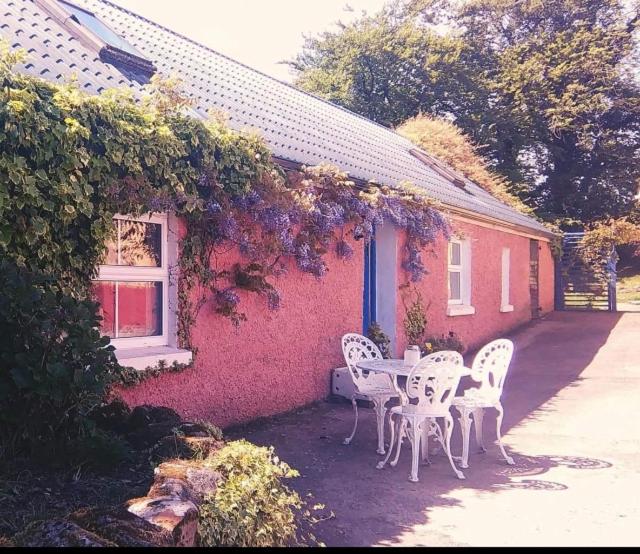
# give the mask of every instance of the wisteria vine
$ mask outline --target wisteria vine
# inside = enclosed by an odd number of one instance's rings
[[[212,297],[216,312],[230,318],[236,326],[246,319],[246,314],[239,310],[240,299],[239,290],[252,291],[265,297],[269,308],[275,310],[280,306],[280,294],[268,278],[281,275],[287,271],[287,261],[291,260],[300,271],[322,278],[328,271],[326,255],[332,251],[341,259],[349,259],[353,254],[352,240],[371,241],[376,227],[387,222],[407,232],[406,251],[402,266],[409,274],[412,281],[418,281],[427,271],[422,257],[424,248],[435,241],[440,233],[449,238],[449,223],[419,189],[407,185],[400,188],[392,188],[370,184],[360,187],[344,173],[331,166],[318,166],[285,173],[274,169],[243,194],[229,195],[216,186],[216,180],[203,176],[199,183],[200,196],[204,201],[204,210],[185,215],[187,230],[182,246],[182,282],[187,283],[189,291],[197,282],[201,292],[190,306],[190,293],[185,290],[180,301],[188,313],[183,314],[180,332],[185,345],[190,343],[188,328],[202,306]],[[248,263],[222,268],[217,267],[215,253],[224,253],[235,246]]]

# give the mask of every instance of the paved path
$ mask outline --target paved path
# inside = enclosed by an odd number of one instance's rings
[[[293,485],[314,502],[324,503],[336,516],[318,524],[314,531],[328,545],[640,545],[640,319],[640,314],[578,313],[560,312],[551,315],[514,335],[517,353],[505,386],[505,442],[517,465],[508,467],[500,459],[496,445],[490,445],[487,454],[472,454],[465,482],[454,478],[444,456],[436,455],[431,467],[421,467],[419,484],[408,481],[410,447],[405,448],[398,467],[376,471],[374,419],[370,410],[362,409],[361,425],[352,446],[341,446],[341,439],[348,434],[353,420],[349,404],[323,403],[232,431],[230,435],[243,436],[260,444],[274,444],[279,455],[303,474]],[[486,443],[495,439],[494,417],[485,417]]]

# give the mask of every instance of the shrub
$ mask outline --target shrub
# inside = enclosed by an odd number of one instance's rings
[[[431,353],[446,350],[452,350],[463,354],[465,348],[462,342],[458,336],[454,331],[450,331],[447,335],[428,337],[421,345],[422,356],[427,355]]]
[[[199,546],[241,546],[245,547],[284,546],[292,544],[296,539],[296,511],[301,508],[302,502],[298,494],[283,484],[282,479],[299,476],[297,472],[274,456],[273,448],[259,447],[243,440],[230,442],[205,462],[223,475],[223,479],[215,493],[207,496],[201,506],[198,532]]]
[[[379,349],[384,358],[387,359],[391,357],[390,345],[390,341],[389,337],[385,334],[378,322],[373,322],[369,327],[367,331],[367,337],[378,346]]]
[[[427,325],[426,309],[424,306],[420,292],[414,286],[413,288],[408,283],[400,286],[401,296],[405,312],[405,317],[403,321],[406,336],[409,344],[413,345],[417,345],[421,344]]]
[[[45,455],[64,453],[73,446],[74,452],[91,451],[80,446],[96,431],[86,415],[101,403],[109,386],[117,377],[119,369],[112,347],[107,346],[108,339],[100,336],[98,328],[99,320],[94,302],[74,298],[61,291],[53,279],[17,266],[4,259],[0,264],[0,337],[0,442],[5,453],[12,453],[23,449]]]

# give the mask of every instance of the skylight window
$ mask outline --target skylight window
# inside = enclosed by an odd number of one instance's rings
[[[145,83],[156,71],[155,66],[148,60],[139,51],[111,29],[92,12],[67,0],[56,0],[63,11],[70,15],[69,19],[75,24],[66,26],[82,43],[97,50],[101,59],[106,62],[130,73],[128,77]]]
[[[138,57],[144,59],[143,55],[108,27],[91,12],[75,5],[64,0],[58,1],[76,18],[77,22],[87,28],[108,45]]]
[[[441,176],[448,180],[455,186],[463,190],[467,193],[473,195],[473,194],[470,190],[466,188],[466,183],[464,179],[438,160],[425,152],[417,149],[411,149],[409,153],[422,162]]]

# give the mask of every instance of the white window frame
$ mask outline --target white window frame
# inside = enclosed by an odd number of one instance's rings
[[[114,220],[119,220],[137,221],[145,223],[153,223],[161,225],[161,267],[124,266],[100,265],[96,281],[150,281],[162,283],[162,335],[143,337],[112,338],[110,342],[116,349],[126,349],[157,346],[165,346],[169,344],[169,272],[168,249],[168,226],[167,215],[154,213],[136,217],[118,214],[114,216]],[[115,328],[118,329],[118,311],[117,307],[118,297],[117,286],[116,288],[116,299]]]
[[[511,312],[514,310],[514,306],[510,302],[510,248],[505,247],[502,249],[501,260],[501,297],[500,312]]]
[[[467,315],[471,315],[475,313],[475,309],[471,304],[471,247],[469,239],[451,238],[447,246],[447,296],[448,300],[447,311],[447,315],[452,316]],[[451,295],[450,276],[452,272],[456,272],[460,274],[460,298],[451,299]],[[460,251],[460,264],[451,264],[453,243],[459,245]]]

